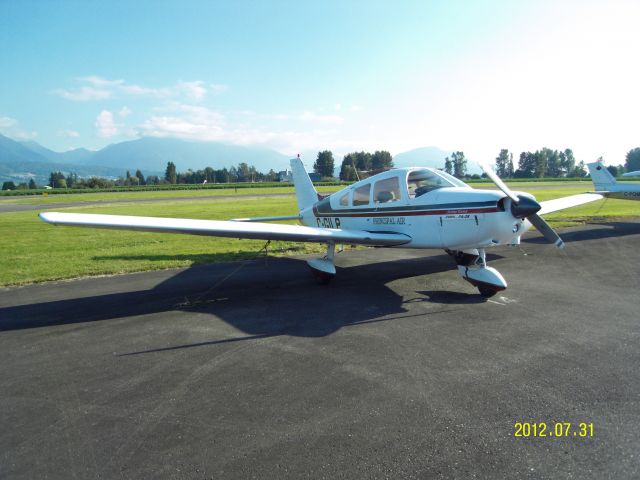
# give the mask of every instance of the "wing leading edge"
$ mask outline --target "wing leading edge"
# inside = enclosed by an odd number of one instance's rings
[[[595,193],[584,193],[541,202],[540,201],[541,209],[537,215],[543,215],[557,211],[566,209],[592,202],[603,198],[602,195]]]
[[[294,225],[205,220],[111,215],[44,212],[38,215],[45,222],[56,225],[80,226],[100,228],[118,229],[211,236],[252,239],[325,243],[329,242],[355,244],[374,246],[396,246],[408,243],[412,237],[397,233],[385,233],[350,230],[328,229]]]

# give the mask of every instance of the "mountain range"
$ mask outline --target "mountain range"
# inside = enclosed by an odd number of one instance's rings
[[[242,146],[213,142],[190,141],[171,138],[146,137],[114,144],[97,151],[80,148],[64,152],[55,152],[33,141],[18,142],[0,134],[0,181],[12,180],[16,182],[23,182],[33,178],[39,185],[47,182],[51,171],[74,172],[83,177],[95,176],[112,177],[124,176],[126,169],[134,173],[138,168],[146,175],[163,175],[168,161],[174,162],[178,171],[197,170],[210,166],[214,168],[228,167],[243,162],[255,166],[258,171],[267,172],[271,169],[277,171],[287,169],[289,156],[263,147]],[[418,166],[444,167],[444,157],[452,153],[434,147],[425,147],[397,154],[394,158],[395,167]],[[310,166],[313,160],[306,155],[306,163]],[[469,163],[469,170],[474,174],[473,164]],[[336,167],[339,168],[340,160],[336,158]]]

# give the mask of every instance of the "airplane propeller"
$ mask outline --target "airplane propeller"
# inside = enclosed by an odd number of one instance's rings
[[[564,248],[564,243],[555,230],[541,217],[537,213],[541,208],[540,204],[532,198],[522,195],[518,196],[509,188],[489,166],[481,164],[482,171],[495,183],[495,185],[512,200],[511,209],[512,214],[517,218],[526,219],[551,243],[555,245],[559,248]]]

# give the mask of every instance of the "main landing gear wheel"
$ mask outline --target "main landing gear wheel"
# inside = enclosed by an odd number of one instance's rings
[[[336,270],[333,261],[335,250],[335,243],[328,243],[327,248],[327,253],[324,257],[310,260],[307,262],[313,274],[319,282],[321,284],[329,284],[336,274]]]
[[[322,271],[310,266],[311,271],[314,276],[318,282],[318,283],[322,285],[326,285],[328,284],[334,279],[335,275],[324,271]]]
[[[453,256],[458,266],[458,271],[463,278],[477,288],[480,294],[484,298],[490,298],[500,291],[506,289],[507,283],[499,272],[495,269],[486,265],[486,257],[483,249],[469,249],[471,250],[453,251],[446,251]]]

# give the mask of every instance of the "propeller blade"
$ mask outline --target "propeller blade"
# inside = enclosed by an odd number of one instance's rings
[[[560,237],[554,229],[549,226],[549,225],[543,218],[536,214],[534,214],[527,217],[527,218],[536,229],[551,243],[555,244],[559,248],[564,248],[564,243]]]
[[[520,202],[519,197],[512,191],[507,186],[498,176],[493,170],[490,166],[480,163],[480,166],[484,173],[495,183],[498,188],[502,191],[516,204]]]

